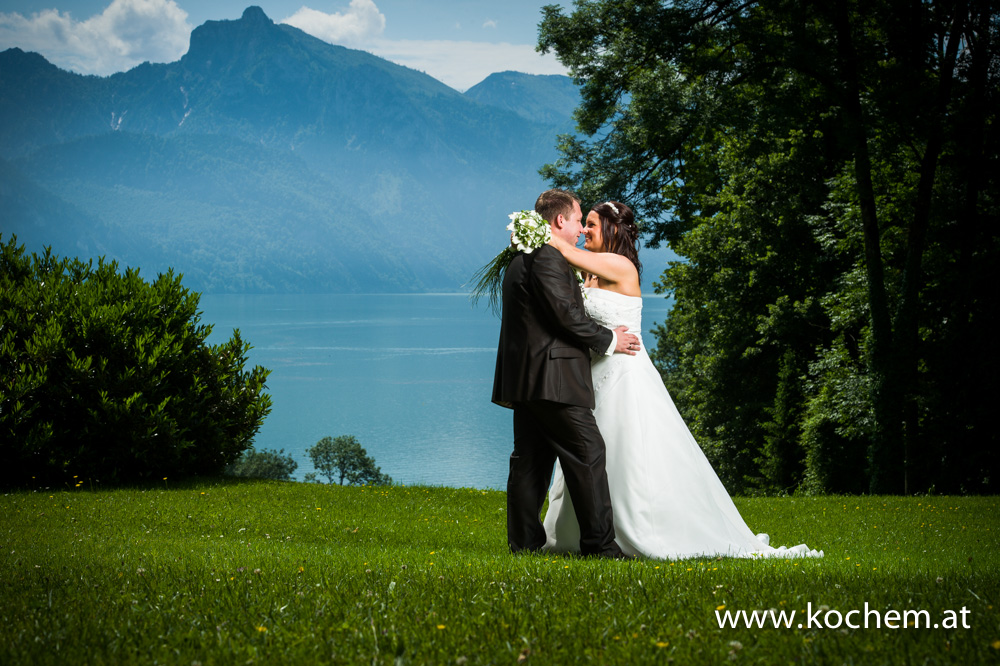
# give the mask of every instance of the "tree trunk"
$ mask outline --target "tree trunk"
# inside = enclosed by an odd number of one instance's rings
[[[934,185],[944,137],[944,126],[952,90],[953,76],[966,11],[964,3],[958,3],[948,41],[947,51],[939,66],[939,84],[919,173],[919,180],[913,218],[909,226],[900,303],[897,312],[894,329],[904,406],[904,492],[908,494],[911,489],[910,476],[911,464],[919,446],[919,413],[917,402],[920,290],[922,283],[922,260],[926,246],[926,237],[931,213]]]
[[[875,431],[868,451],[869,471],[869,491],[874,494],[899,492],[902,488],[902,475],[895,475],[892,470],[902,458],[901,398],[899,375],[893,352],[893,334],[886,290],[877,211],[864,114],[861,102],[857,57],[853,41],[847,0],[838,0],[833,12],[834,26],[836,31],[838,57],[842,70],[845,118],[848,134],[854,153],[855,176],[862,221],[872,336],[872,345],[870,364]]]
[[[989,171],[985,151],[987,118],[989,114],[986,97],[989,70],[993,49],[990,21],[994,11],[989,1],[975,2],[967,31],[971,58],[967,84],[968,98],[962,113],[957,119],[959,140],[958,151],[965,188],[956,221],[958,248],[956,268],[956,286],[951,316],[954,326],[950,347],[951,364],[954,369],[953,391],[950,396],[950,406],[958,421],[967,425],[981,423],[970,405],[976,404],[976,398],[969,395],[977,390],[978,384],[969,377],[970,369],[977,368],[982,347],[976,345],[972,334],[975,250],[983,237],[985,224],[979,205],[985,174]],[[976,437],[977,428],[956,431],[951,453],[960,459],[982,460],[982,440]],[[965,484],[972,472],[970,468],[957,478],[948,479],[952,488]],[[973,377],[989,375],[980,367],[973,373]]]

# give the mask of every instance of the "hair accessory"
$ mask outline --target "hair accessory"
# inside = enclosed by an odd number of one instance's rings
[[[619,210],[618,209],[612,202],[608,201],[604,204],[608,206],[614,211],[614,212],[616,216],[620,214]]]

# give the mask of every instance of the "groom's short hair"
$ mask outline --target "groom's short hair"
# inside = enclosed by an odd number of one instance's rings
[[[545,220],[551,224],[560,213],[568,218],[573,211],[573,203],[580,204],[579,198],[571,192],[559,189],[550,189],[540,194],[534,206],[536,212]]]

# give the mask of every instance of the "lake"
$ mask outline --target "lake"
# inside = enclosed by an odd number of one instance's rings
[[[487,488],[505,488],[508,457],[512,448],[511,411],[490,403],[499,323],[484,304],[472,308],[467,294],[413,294],[341,295],[205,295],[201,297],[202,322],[215,326],[209,341],[216,344],[230,337],[235,327],[251,346],[249,366],[262,365],[272,370],[267,383],[274,405],[255,441],[256,449],[283,449],[299,463],[295,476],[300,479],[313,468],[305,450],[325,436],[354,435],[381,468],[398,483]],[[648,330],[665,318],[670,303],[661,296],[644,297],[644,344],[651,347],[655,342]]]

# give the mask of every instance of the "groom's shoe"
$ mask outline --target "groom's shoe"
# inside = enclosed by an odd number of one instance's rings
[[[602,553],[597,556],[603,559],[620,560],[631,561],[638,561],[638,555],[629,555],[620,551],[616,553]]]
[[[634,561],[638,559],[638,557],[633,555],[629,555],[625,553],[618,548],[613,549],[615,550],[608,550],[590,555],[590,557],[594,557],[602,559],[621,560],[625,560]]]

